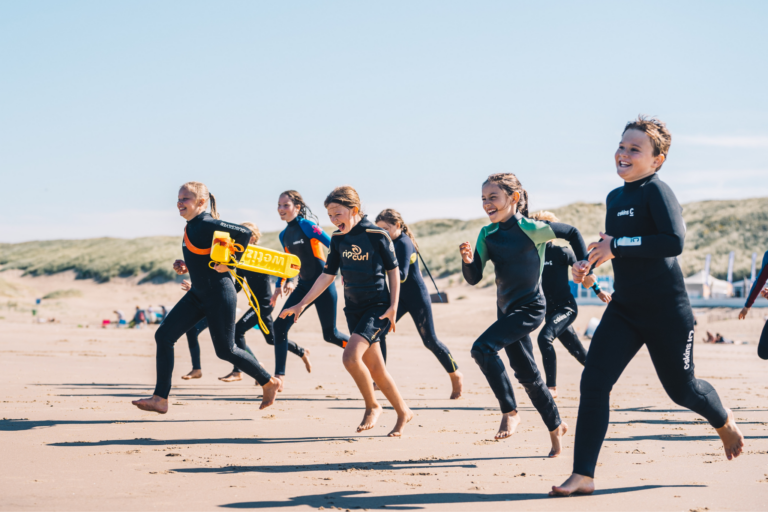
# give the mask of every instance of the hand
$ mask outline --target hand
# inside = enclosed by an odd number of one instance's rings
[[[270,305],[273,309],[275,307],[277,300],[282,294],[282,288],[278,287],[277,289],[276,287],[270,299]]]
[[[289,295],[295,290],[296,286],[294,282],[287,280],[283,282],[282,290],[283,288],[283,296],[287,296]]]
[[[173,268],[175,272],[179,275],[182,275],[188,273],[188,269],[184,261],[182,260],[175,260],[173,264]]]
[[[588,247],[589,252],[588,261],[596,267],[598,267],[604,263],[614,258],[614,256],[611,250],[611,245],[613,238],[601,232],[600,234],[601,240],[598,242],[592,242]]]
[[[741,320],[745,319],[750,309],[751,308],[745,307],[740,311],[740,312],[738,316],[739,320]]]
[[[611,302],[612,298],[611,294],[608,293],[604,291],[602,291],[598,294],[597,295],[598,297],[602,302],[607,303]]]
[[[768,287],[765,287],[760,293],[764,299],[765,298],[768,299]]]
[[[587,276],[590,270],[591,265],[588,260],[584,260],[575,263],[572,267],[572,274],[574,283],[578,284],[583,282],[583,281]]]
[[[285,309],[280,313],[279,317],[284,319],[292,315],[294,316],[294,323],[298,322],[298,320],[306,306],[300,303],[292,307]]]
[[[396,308],[390,307],[386,311],[383,315],[378,318],[381,319],[389,319],[390,323],[390,328],[388,332],[395,332],[396,316]]]
[[[224,264],[218,263],[214,266],[214,270],[215,270],[220,273],[225,273],[229,271],[229,267]]]
[[[595,277],[593,273],[592,275],[588,275],[583,278],[582,284],[584,288],[591,288],[594,284],[596,281],[596,275]]]
[[[184,279],[181,284],[181,289],[184,291],[189,291],[191,288],[191,281]]]
[[[470,264],[473,262],[473,251],[472,246],[470,242],[464,242],[459,247],[463,263]]]

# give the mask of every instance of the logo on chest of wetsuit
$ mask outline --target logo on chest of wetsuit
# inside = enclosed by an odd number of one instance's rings
[[[545,261],[544,265],[547,266],[547,265],[551,266],[553,265],[552,261]]]
[[[351,250],[343,251],[342,253],[342,257],[357,261],[361,261],[368,260],[368,253],[362,254],[362,251],[360,247],[355,245],[351,245]]]
[[[683,355],[684,369],[688,370],[691,366],[691,356],[694,333],[692,329],[688,336],[686,347],[685,351]]]
[[[617,217],[624,216],[628,216],[633,217],[634,215],[634,208],[631,208],[627,210],[623,210],[617,213]]]
[[[293,242],[292,245],[301,244],[305,243],[304,242],[303,238]]]

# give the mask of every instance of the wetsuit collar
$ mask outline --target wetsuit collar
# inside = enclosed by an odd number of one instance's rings
[[[371,223],[368,220],[367,215],[364,215],[360,221],[347,233],[351,235],[356,235],[361,233],[367,229],[371,227]]]
[[[288,222],[288,226],[293,226],[298,225],[300,217],[301,218],[303,218],[299,215],[297,215],[294,219]]]
[[[522,214],[520,212],[516,212],[511,218],[506,221],[499,223],[499,228],[503,230],[508,230],[514,226],[518,225],[519,221],[523,218]]]
[[[636,190],[638,189],[650,181],[659,179],[657,175],[657,171],[651,175],[640,180],[635,181],[629,183],[625,182],[624,187],[625,190]]]
[[[189,221],[187,221],[187,225],[188,224],[205,219],[206,218],[211,216],[208,212],[203,212]]]

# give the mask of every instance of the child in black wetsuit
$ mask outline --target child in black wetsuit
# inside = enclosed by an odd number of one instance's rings
[[[626,125],[615,158],[617,173],[625,182],[623,186],[610,192],[606,201],[606,233],[600,233],[601,241],[590,244],[590,258],[573,266],[574,281],[578,283],[590,268],[612,260],[615,292],[592,339],[581,381],[581,392],[576,433],[573,473],[560,487],[554,485],[549,495],[591,494],[594,490],[594,473],[599,453],[609,425],[609,393],[623,371],[642,346],[646,346],[663,387],[674,402],[703,416],[718,432],[729,460],[741,454],[744,439],[734,421],[732,412],[724,408],[715,389],[708,383],[695,377],[693,359],[694,318],[685,287],[682,273],[675,257],[683,252],[685,229],[681,207],[669,186],[660,180],[657,173],[666,159],[672,138],[663,122],[642,117]]]
[[[561,452],[561,439],[567,430],[567,425],[561,421],[555,402],[543,381],[534,360],[530,335],[544,320],[546,308],[544,297],[540,294],[540,283],[546,242],[558,238],[567,239],[580,259],[586,258],[586,247],[577,229],[565,224],[528,219],[528,196],[516,176],[510,173],[500,173],[489,176],[482,188],[483,206],[492,224],[482,228],[474,252],[469,241],[460,245],[463,275],[469,284],[474,285],[481,281],[485,264],[490,260],[495,266],[497,293],[497,320],[474,343],[470,353],[480,367],[499,402],[503,417],[496,439],[511,437],[520,421],[511,383],[498,352],[504,348],[517,379],[522,385],[549,430],[552,448],[548,456],[557,457]]]
[[[418,248],[413,234],[398,211],[391,209],[384,209],[376,218],[376,225],[387,231],[394,244],[396,255],[399,265],[401,289],[396,318],[398,322],[406,313],[410,314],[417,328],[425,347],[432,351],[451,379],[452,389],[450,399],[459,399],[462,393],[463,376],[458,370],[458,366],[450,351],[436,336],[429,293],[420,271],[418,259]],[[380,344],[384,359],[386,363],[386,341],[382,340]]]
[[[332,236],[329,253],[323,272],[303,299],[294,306],[283,310],[279,316],[284,319],[292,315],[297,321],[304,309],[333,284],[336,275],[340,270],[344,281],[345,313],[350,334],[343,356],[344,365],[354,379],[364,398],[366,409],[363,420],[357,428],[358,432],[373,428],[383,409],[376,400],[372,382],[372,377],[397,413],[397,422],[389,437],[401,436],[405,425],[414,416],[403,399],[385,365],[378,342],[386,337],[387,333],[395,328],[400,280],[394,246],[387,232],[373,224],[362,214],[359,196],[351,186],[336,187],[324,201],[331,221],[338,229]]]
[[[746,300],[745,305],[739,314],[739,320],[745,319],[748,313],[758,296],[761,295],[765,298],[768,298],[768,288],[764,288],[768,279],[768,250],[763,257],[761,270]],[[768,321],[763,328],[758,345],[758,355],[761,359],[768,360]]]
[[[182,247],[184,259],[174,262],[174,269],[181,276],[189,271],[192,287],[168,314],[155,333],[157,348],[156,360],[157,378],[156,388],[151,398],[133,401],[138,408],[163,414],[167,412],[174,360],[174,343],[204,317],[208,318],[210,334],[218,357],[232,363],[257,380],[263,388],[262,409],[273,404],[280,382],[269,374],[252,354],[238,347],[235,342],[236,294],[234,282],[225,265],[217,264],[213,269],[209,267],[214,231],[227,231],[235,243],[247,246],[251,233],[246,227],[219,220],[215,200],[203,183],[189,182],[180,187],[177,205],[180,215],[187,221]],[[205,212],[210,201],[212,213]],[[243,253],[235,253],[238,259]]]

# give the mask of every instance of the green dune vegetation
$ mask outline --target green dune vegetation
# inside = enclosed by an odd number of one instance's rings
[[[117,277],[139,277],[139,283],[158,283],[177,279],[171,268],[172,261],[181,257],[181,237],[147,237],[132,239],[100,238],[96,239],[39,241],[13,244],[0,244],[0,270],[19,269],[30,275],[37,276],[73,270],[79,278],[105,282]],[[755,199],[695,202],[684,205],[684,217],[688,228],[684,252],[680,260],[685,276],[702,270],[706,254],[712,254],[711,274],[725,279],[729,252],[735,250],[734,280],[749,276],[752,252],[758,252],[758,265],[764,251],[768,250],[768,197]],[[446,277],[460,272],[461,263],[457,246],[466,239],[474,243],[481,227],[487,223],[486,218],[467,221],[451,219],[436,219],[416,222],[411,225],[424,258],[435,277]],[[605,206],[600,204],[576,203],[552,210],[564,222],[577,226],[588,242],[596,240],[604,225]],[[265,233],[260,244],[279,250],[278,232]],[[484,284],[493,283],[492,270],[489,263]],[[600,272],[610,274],[610,265],[606,265]],[[16,290],[4,289],[8,296]]]

